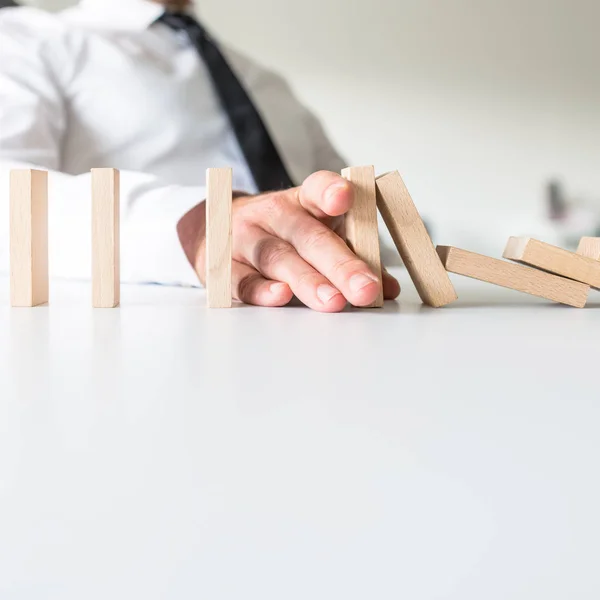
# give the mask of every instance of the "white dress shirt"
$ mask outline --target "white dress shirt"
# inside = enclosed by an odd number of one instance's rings
[[[156,22],[164,7],[147,0],[84,0],[76,7],[54,15],[32,8],[0,9],[0,271],[8,271],[8,174],[10,169],[36,167],[49,170],[50,276],[90,278],[91,249],[90,168],[113,167],[121,169],[122,280],[126,282],[151,282],[194,285],[198,282],[180,247],[175,224],[189,209],[204,199],[205,171],[209,167],[233,166],[235,189],[255,193],[255,184],[229,122],[217,99],[207,70],[195,49],[185,37]],[[299,103],[283,80],[237,53],[224,48],[228,60],[257,105],[293,179],[298,183],[319,168],[339,171],[344,165],[315,117]]]

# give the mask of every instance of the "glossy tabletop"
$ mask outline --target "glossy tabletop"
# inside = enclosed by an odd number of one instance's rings
[[[52,283],[50,305],[33,309],[10,309],[7,280],[0,277],[0,596],[1,600],[315,599],[474,600],[596,598],[600,597],[600,534],[598,464],[600,453],[600,293],[591,292],[589,309],[571,309],[454,276],[460,301],[441,310],[423,308],[402,271],[403,297],[381,310],[352,310],[329,316],[303,308],[206,310],[203,290],[124,285],[120,309],[92,310],[88,283]]]

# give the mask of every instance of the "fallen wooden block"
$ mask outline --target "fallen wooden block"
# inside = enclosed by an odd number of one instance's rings
[[[13,170],[10,174],[10,261],[11,305],[15,307],[31,307],[46,303],[49,299],[48,241],[48,175],[46,171],[30,170]]]
[[[492,258],[453,247],[443,246],[438,246],[437,251],[446,269],[450,272],[543,298],[556,302],[579,308],[585,307],[590,286],[581,283],[529,267],[510,263],[499,259]]]
[[[588,258],[596,260],[600,260],[600,238],[596,237],[582,237],[577,250],[577,254],[584,256]]]
[[[102,168],[91,170],[92,190],[92,303],[94,308],[113,308],[119,305],[120,301],[120,171],[110,168]]]
[[[600,262],[595,260],[531,238],[523,237],[511,237],[508,242],[503,255],[505,258],[535,267],[539,269],[587,284],[595,288],[600,288]]]
[[[416,207],[399,173],[396,171],[377,177],[377,205],[386,225],[421,298],[424,303],[430,306],[439,307],[449,304],[457,299],[457,295]]]
[[[207,300],[209,308],[230,308],[232,304],[232,168],[216,168],[207,170],[206,178],[207,182],[206,215],[206,274]]]
[[[377,215],[376,192],[375,174],[373,166],[348,167],[341,172],[343,177],[354,184],[355,192],[354,205],[346,215],[346,241],[351,250],[370,267],[373,273],[382,281],[382,270],[380,252]],[[383,288],[381,287],[379,295],[373,303],[366,308],[382,307],[384,303]]]

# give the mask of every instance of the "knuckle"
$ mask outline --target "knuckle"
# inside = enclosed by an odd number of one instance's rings
[[[332,240],[333,232],[325,227],[319,227],[303,233],[304,237],[304,243],[308,249],[313,249],[318,248],[331,242]]]
[[[260,266],[265,265],[270,265],[275,264],[283,260],[290,255],[292,250],[291,246],[282,240],[275,240],[268,238],[264,238],[256,244],[254,252],[254,262]]]
[[[245,203],[234,203],[234,221],[263,224],[267,222],[275,221],[280,218],[288,212],[290,207],[289,200],[283,192],[273,192],[254,197],[249,201]]]
[[[245,218],[239,219],[234,219],[232,226],[232,234],[235,238],[239,238],[243,239],[248,238],[252,231],[255,226],[251,221]]]
[[[364,271],[365,267],[364,263],[359,259],[355,257],[344,257],[335,261],[333,265],[333,271],[342,275],[347,275],[353,272]]]
[[[288,203],[286,198],[284,194],[280,193],[272,193],[267,196],[263,199],[264,209],[271,217],[276,217],[281,215],[285,213],[288,207]]]

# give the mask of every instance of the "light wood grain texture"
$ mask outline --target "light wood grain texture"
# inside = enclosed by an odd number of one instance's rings
[[[531,238],[523,237],[511,237],[508,242],[503,255],[506,258],[584,283],[596,288],[600,288],[600,262],[595,260]]]
[[[381,280],[382,275],[377,216],[376,191],[375,175],[373,166],[348,167],[342,171],[342,176],[354,184],[355,192],[354,205],[347,214],[345,226],[346,234],[346,241],[351,250],[370,267],[373,273]],[[384,303],[383,288],[374,302],[365,308],[382,307]]]
[[[48,246],[48,195],[47,172],[34,170],[15,170],[10,172],[10,261],[11,283],[11,304],[15,307],[31,307],[47,303],[49,299]]]
[[[424,303],[430,306],[439,307],[449,304],[458,298],[448,275],[442,264],[424,224],[400,174],[396,171],[381,176],[376,180],[377,190],[377,205],[386,225],[421,298]]]
[[[532,268],[485,256],[453,247],[443,246],[438,246],[437,251],[447,271],[550,300],[556,302],[579,308],[585,307],[589,291],[589,286],[575,281]]]
[[[600,260],[600,238],[596,237],[583,237],[580,241],[577,251],[577,253],[588,258],[596,260]]]
[[[213,308],[230,308],[232,304],[232,168],[216,168],[207,170],[206,229],[206,279],[208,307]]]
[[[98,308],[113,308],[119,305],[120,301],[120,174],[118,170],[109,168],[92,169],[92,291],[93,307]]]

